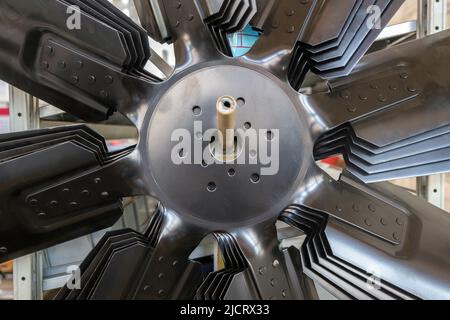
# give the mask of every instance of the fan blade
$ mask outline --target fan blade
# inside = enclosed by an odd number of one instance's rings
[[[87,121],[95,121],[107,119],[114,111],[138,105],[148,99],[148,92],[156,78],[138,72],[148,56],[144,53],[145,39],[140,38],[139,27],[124,18],[118,9],[106,8],[104,1],[94,3],[99,7],[88,6],[82,1],[44,0],[29,1],[23,0],[5,0],[0,3],[0,25],[4,32],[0,36],[0,78],[21,89],[61,109]],[[109,19],[108,15],[115,18],[117,22]]]
[[[304,298],[304,293],[296,274],[288,273],[288,265],[291,269],[291,262],[286,259],[290,256],[284,254],[279,248],[275,221],[270,221],[253,227],[238,229],[232,233],[247,262],[255,280],[255,284],[261,299],[300,299]]]
[[[330,79],[348,75],[357,63],[367,51],[390,20],[400,7],[404,1],[388,0],[368,0],[364,1],[346,1],[344,6],[340,3],[329,1],[325,2],[314,14],[307,30],[299,39],[290,66],[289,75],[290,82],[297,91],[301,87],[305,74],[297,71],[307,65],[313,72],[326,79]]]
[[[206,231],[182,221],[174,212],[168,209],[164,209],[162,223],[159,234],[155,239],[154,250],[147,255],[145,263],[142,265],[137,278],[136,288],[131,298],[136,299],[192,299],[197,289],[203,280],[201,265],[188,259],[190,255],[207,233]]]
[[[289,62],[289,56],[292,51],[299,36],[307,24],[310,15],[317,3],[322,1],[298,1],[281,0],[277,1],[263,1],[258,6],[259,13],[257,19],[263,18],[260,22],[253,21],[253,25],[258,29],[263,31],[262,35],[245,57],[245,59],[263,65],[280,76],[284,76],[286,72],[285,70]]]
[[[364,295],[355,294],[362,299],[368,294],[373,298],[381,298],[384,293],[395,299],[449,299],[449,279],[448,270],[450,262],[449,250],[450,241],[446,241],[450,224],[450,215],[444,211],[433,206],[407,191],[388,183],[376,184],[368,186],[360,183],[350,176],[343,175],[338,182],[319,172],[308,180],[304,187],[299,190],[295,202],[298,206],[290,216],[291,220],[310,228],[310,245],[302,254],[322,255],[322,259],[319,264],[336,276],[344,278],[347,282],[347,286],[337,285],[340,289],[348,293],[349,288],[361,290]],[[366,278],[373,282],[368,283],[382,291],[378,292],[363,287],[361,282]],[[338,280],[327,277],[326,281],[336,284]]]
[[[135,183],[125,178],[132,175],[125,162],[131,161],[128,157],[133,148],[117,154],[108,153],[103,138],[84,126],[70,126],[68,127],[22,132],[0,135],[0,196],[1,200],[0,217],[2,222],[0,228],[0,245],[3,249],[0,254],[0,260],[3,261],[77,237],[112,225],[122,214],[121,198],[144,193]]]
[[[449,32],[445,31],[435,35],[367,56],[351,77],[331,83],[332,89],[330,93],[316,95],[305,99],[305,103],[321,118],[326,127],[332,129],[319,137],[315,147],[315,157],[319,159],[337,153],[343,153],[346,159],[348,171],[367,183],[394,179],[435,174],[450,171],[450,148],[448,130],[450,123],[450,96],[445,88],[450,85],[450,78],[445,71],[445,59],[450,57]]]

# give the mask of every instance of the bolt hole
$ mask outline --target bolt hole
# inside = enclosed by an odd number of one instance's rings
[[[26,277],[21,277],[21,281],[25,281],[26,279]]]
[[[201,107],[197,106],[194,106],[192,110],[192,111],[194,115],[194,116],[198,116],[200,115],[202,111]]]
[[[18,117],[22,117],[22,113],[19,112],[17,115]]]
[[[254,175],[253,173],[250,179],[252,183],[256,183],[255,184],[260,182],[260,175],[255,173]]]
[[[231,178],[232,177],[236,175],[236,170],[232,168],[228,170],[228,174]]]
[[[244,124],[244,128],[247,130],[251,128],[252,126],[250,122],[245,122]]]
[[[209,184],[208,182],[207,189],[210,192],[215,192],[217,189],[217,187],[215,183],[214,182],[210,182]]]
[[[186,155],[186,154],[183,148],[179,150],[178,154],[180,158],[184,158]]]
[[[243,107],[244,106],[246,102],[244,98],[241,97],[237,99],[237,103],[239,107]]]

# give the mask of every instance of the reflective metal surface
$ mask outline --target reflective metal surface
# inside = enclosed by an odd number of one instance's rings
[[[121,213],[121,197],[143,195],[155,196],[162,203],[144,235],[128,230],[107,234],[81,266],[81,290],[63,288],[57,298],[64,299],[307,299],[317,297],[311,279],[341,298],[376,299],[407,299],[448,298],[450,294],[449,215],[390,184],[364,184],[394,178],[448,171],[448,74],[445,67],[450,56],[449,31],[367,56],[356,65],[403,1],[382,0],[337,2],[331,1],[255,1],[134,1],[145,31],[104,0],[90,1],[48,0],[1,0],[0,5],[0,78],[85,120],[103,120],[116,111],[128,116],[140,132],[137,146],[112,155],[105,149],[103,139],[83,126],[0,135],[0,260],[6,260],[111,225]],[[278,164],[274,174],[261,174],[268,164],[251,148],[244,148],[235,163],[209,164],[195,158],[195,144],[208,148],[212,137],[205,137],[207,130],[216,128],[216,99],[228,94],[240,102],[235,125],[244,130],[254,129],[264,133],[258,146],[278,145]],[[174,42],[177,64],[173,75],[164,82],[142,69],[149,56],[146,32],[160,42]],[[204,237],[214,233],[224,258],[225,269],[204,273],[199,263],[188,258]],[[249,22],[263,34],[246,56],[231,59],[226,35],[243,28]],[[307,235],[301,249],[280,250],[275,223],[279,218]],[[314,160],[343,152],[348,167],[338,182],[319,169]],[[329,80],[329,92],[306,96],[297,92],[309,70]],[[66,24],[71,4],[81,9],[81,29],[70,29]],[[194,139],[189,148],[178,148],[172,134],[180,129]],[[374,21],[369,9],[379,8],[380,16]],[[191,159],[191,163],[175,164],[173,158]]]

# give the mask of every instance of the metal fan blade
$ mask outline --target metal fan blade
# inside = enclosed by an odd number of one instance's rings
[[[131,181],[123,182],[123,177],[132,175],[132,169],[125,164],[133,148],[119,153],[108,153],[103,138],[84,126],[70,126],[58,128],[30,131],[0,135],[0,173],[1,179],[0,194],[1,202],[0,217],[1,221],[0,244],[1,249],[0,260],[2,261],[59,243],[112,225],[122,214],[121,198],[138,194],[146,193]]]
[[[332,129],[321,136],[316,143],[315,150],[316,159],[343,152],[348,166],[347,170],[365,182],[374,182],[446,172],[450,171],[448,126],[450,125],[449,101],[450,97],[444,88],[450,83],[450,78],[445,71],[445,61],[450,58],[450,47],[448,43],[450,32],[446,31],[425,39],[415,41],[381,52],[372,54],[364,58],[357,70],[349,78],[331,82],[332,89],[330,93],[314,95],[305,103],[317,112],[325,126]],[[315,104],[320,100],[320,106]]]
[[[190,255],[207,233],[206,231],[183,221],[172,211],[168,209],[163,209],[162,218],[159,234],[153,236],[154,250],[148,253],[145,260],[136,276],[137,280],[135,290],[131,297],[134,299],[192,299],[198,287],[203,280],[200,264],[190,260]],[[156,226],[153,230],[158,229]]]
[[[31,1],[21,0],[14,1],[7,0],[0,2],[0,26],[3,31],[0,37],[0,78],[21,89],[80,118],[90,121],[104,120],[117,110],[130,110],[131,106],[138,106],[147,100],[152,83],[161,80],[143,71],[143,66],[148,59],[150,52],[145,32],[105,0],[93,2],[82,1],[44,0]]]
[[[333,287],[339,292],[352,298],[375,299],[430,299],[448,297],[450,279],[447,271],[450,263],[448,234],[447,230],[450,226],[450,217],[446,212],[431,205],[409,192],[389,183],[377,184],[368,186],[356,181],[354,177],[343,175],[338,182],[321,173],[316,173],[298,193],[294,206],[282,214],[283,220],[305,231],[309,237],[306,241],[302,250],[302,257],[311,277],[319,279]]]
[[[288,272],[288,266],[291,266],[287,255],[282,252],[279,247],[275,222],[276,221],[272,221],[248,228],[238,229],[233,234],[245,258],[254,277],[256,288],[261,299],[300,299],[304,298],[304,293],[296,273]]]
[[[200,6],[197,6],[194,0],[189,0],[185,1],[151,1],[150,5],[154,10],[157,19],[163,19],[169,35],[170,41],[174,43],[175,56],[176,60],[175,73],[178,73],[189,67],[200,63],[214,60],[219,58],[220,54],[215,46],[212,38],[204,22]],[[144,10],[148,13],[148,8]]]
[[[300,34],[308,22],[308,19],[315,6],[317,1],[297,1],[282,0],[278,1],[263,1],[258,6],[259,13],[256,18],[262,21],[253,21],[253,25],[258,29],[262,30],[263,32],[260,38],[245,57],[246,60],[263,65],[268,69],[272,71],[279,76],[285,76],[290,53],[291,53]]]
[[[161,0],[156,0],[151,1],[147,0],[134,0],[134,4],[140,20],[141,24],[145,29],[150,37],[159,42],[164,43],[170,41],[170,36],[168,28],[166,24],[164,8]]]
[[[289,80],[294,89],[299,90],[306,75],[306,70],[311,71],[326,79],[330,79],[348,75],[357,63],[367,51],[404,1],[386,0],[365,0],[363,1],[346,1],[344,5],[329,1],[323,3],[316,11],[312,17],[307,29],[304,34],[300,37],[295,49],[289,69]],[[334,23],[328,23],[331,19]]]

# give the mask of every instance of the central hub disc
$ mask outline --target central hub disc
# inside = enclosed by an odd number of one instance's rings
[[[221,66],[217,67],[201,69],[186,76],[174,84],[160,100],[150,122],[148,131],[149,163],[153,177],[159,189],[160,200],[167,206],[184,215],[188,215],[211,226],[241,225],[247,222],[266,219],[277,214],[287,205],[302,176],[301,170],[304,159],[303,127],[296,106],[298,102],[289,96],[290,88],[276,79],[270,78],[254,70],[238,66]],[[236,141],[239,145],[239,154],[233,162],[219,163],[211,163],[218,125],[216,106],[219,97],[231,96],[238,102],[235,118]]]

